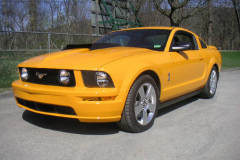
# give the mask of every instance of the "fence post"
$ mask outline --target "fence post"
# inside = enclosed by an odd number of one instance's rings
[[[50,43],[51,37],[50,33],[48,33],[48,42],[49,54],[51,51],[51,41]]]

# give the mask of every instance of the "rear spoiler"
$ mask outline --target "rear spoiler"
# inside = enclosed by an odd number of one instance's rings
[[[80,48],[89,48],[90,49],[92,45],[93,44],[68,44],[67,46],[62,49],[62,50],[66,50]]]

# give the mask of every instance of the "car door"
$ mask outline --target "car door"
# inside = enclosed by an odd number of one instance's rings
[[[195,36],[185,31],[179,31],[175,33],[171,46],[178,43],[179,42],[191,42],[192,44],[192,49],[188,50],[180,51],[177,52],[170,49],[170,53],[172,57],[174,65],[173,74],[172,79],[173,77],[172,83],[174,91],[175,96],[179,96],[190,92],[195,90],[199,88],[201,83],[200,83],[203,78],[206,66],[205,61],[204,63],[204,58],[199,49],[198,46]]]

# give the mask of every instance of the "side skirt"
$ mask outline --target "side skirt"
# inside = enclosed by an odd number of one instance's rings
[[[204,89],[200,89],[200,90],[195,91],[185,95],[179,97],[168,101],[163,103],[160,102],[160,106],[159,104],[158,109],[161,109],[176,103],[189,98],[197,95],[200,93],[202,93],[200,92]]]

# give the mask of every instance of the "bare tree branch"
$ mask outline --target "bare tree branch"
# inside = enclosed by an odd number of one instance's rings
[[[197,6],[191,13],[186,15],[187,16],[182,16],[180,19],[181,22],[183,20],[191,17],[197,13],[209,7],[209,3],[207,6],[203,7]],[[205,4],[207,2],[206,0]]]
[[[136,15],[138,15],[141,5],[142,7],[143,0],[140,0],[136,2],[135,7]]]
[[[160,0],[160,2],[156,0],[153,0],[155,8],[162,14],[170,18],[171,26],[179,26],[182,20],[186,19],[193,16],[195,14],[207,8],[209,6],[205,4],[210,0],[199,0],[194,2],[195,5],[197,1],[198,2],[195,8],[196,9],[191,8],[187,10],[189,10],[193,9],[193,11],[190,13],[186,13],[188,14],[184,16],[180,13],[182,12],[182,8],[186,7],[189,4],[190,0],[182,0],[184,1],[178,0],[169,0],[167,1],[170,7],[170,13],[166,12],[168,11],[162,8],[161,5],[163,2],[163,0]],[[205,6],[207,7],[204,7]]]
[[[165,10],[160,7],[161,3],[162,5],[163,0],[162,0],[159,2],[156,1],[158,0],[153,0],[154,5],[159,12],[168,17],[170,17],[170,13],[169,13]]]
[[[191,1],[189,0],[185,0],[180,3],[179,2],[178,0],[168,0],[169,5],[173,8],[175,9],[179,9],[184,7]]]
[[[238,27],[239,35],[240,33],[240,22],[238,10],[239,6],[238,7],[239,1],[237,4],[236,0],[232,0],[232,2],[234,7],[234,11],[236,16]]]

